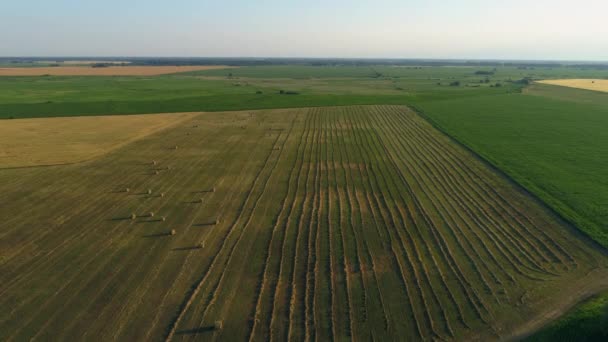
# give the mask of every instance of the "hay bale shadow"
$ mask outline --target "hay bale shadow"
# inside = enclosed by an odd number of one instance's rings
[[[193,226],[200,227],[211,226],[215,226],[216,224],[216,222],[214,221],[210,221],[212,222],[207,222],[195,224],[193,224]]]
[[[177,247],[172,249],[172,251],[184,251],[197,250],[201,248],[198,246],[188,246],[186,247]]]
[[[150,223],[163,222],[161,217],[157,219],[146,219],[137,221],[138,224],[145,223]]]
[[[153,234],[143,235],[144,238],[157,238],[169,236],[169,234],[165,233],[155,233],[157,234]]]
[[[113,221],[117,221],[130,220],[132,219],[131,216],[126,216],[122,217],[117,217],[110,219]]]
[[[209,325],[211,326],[205,326],[198,328],[181,330],[176,332],[176,335],[195,335],[201,333],[211,332],[217,329],[215,327],[214,325]]]

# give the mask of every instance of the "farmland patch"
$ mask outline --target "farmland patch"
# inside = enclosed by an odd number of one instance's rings
[[[519,188],[510,183],[403,106],[367,106],[215,113],[205,113],[174,127],[140,139],[93,162],[50,169],[0,170],[0,191],[8,204],[0,207],[0,276],[0,305],[11,309],[0,312],[0,339],[9,341],[36,338],[122,340],[469,340],[498,340],[542,322],[576,302],[581,296],[608,287],[608,263],[605,253]]]

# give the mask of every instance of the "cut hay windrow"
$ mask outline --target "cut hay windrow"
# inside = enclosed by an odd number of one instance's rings
[[[258,338],[268,338],[270,333],[269,330],[271,324],[272,308],[271,302],[274,297],[274,288],[278,280],[282,262],[282,251],[285,245],[286,229],[288,224],[287,220],[289,217],[295,203],[297,190],[293,188],[294,179],[298,185],[302,169],[301,168],[302,159],[301,157],[303,150],[302,143],[308,136],[309,130],[302,130],[296,149],[297,153],[290,170],[289,175],[288,188],[281,202],[281,208],[275,219],[275,223],[272,230],[272,235],[267,248],[263,274],[261,282],[257,287],[259,290],[257,294],[256,306],[253,314],[254,318],[254,323],[249,333],[249,342],[254,341]],[[292,204],[288,205],[288,197]],[[283,238],[281,242],[281,235]]]
[[[267,175],[261,185],[260,183],[260,190],[251,207],[248,214],[244,218],[241,231],[237,239],[237,243],[233,245],[228,257],[227,264],[234,257],[234,253],[237,245],[244,235],[245,230],[250,227],[251,220],[252,220],[258,206],[260,200],[267,191],[270,179],[275,172],[278,164],[279,158],[275,158],[274,162],[271,162],[272,153],[267,154],[267,155],[263,166],[257,176],[261,176],[264,170],[267,169]],[[223,287],[221,285],[224,280],[226,275],[225,270],[223,270],[218,282],[217,282],[213,291],[213,296],[206,306],[206,307],[201,316],[201,322],[204,320],[209,311],[209,309],[213,307],[217,299],[217,291]],[[292,121],[289,132],[283,141],[283,144],[285,144],[292,132],[295,121],[295,117]],[[282,135],[278,135],[274,143],[275,145],[281,136]],[[237,218],[235,224],[239,222]],[[254,183],[257,183],[258,177]]]

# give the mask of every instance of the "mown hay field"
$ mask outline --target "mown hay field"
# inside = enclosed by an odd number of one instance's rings
[[[0,68],[0,76],[43,76],[47,75],[56,76],[149,76],[187,72],[232,68],[228,66],[138,66],[113,66],[99,67],[77,66],[38,67],[18,68],[20,67]]]
[[[136,115],[128,116],[105,116],[9,120],[3,121],[0,125],[0,169],[5,168],[24,167],[75,163],[96,158],[128,143],[177,124],[193,117],[197,113]]]
[[[94,161],[59,167],[0,170],[0,187],[5,205],[0,206],[0,298],[0,340],[12,341],[35,338],[61,340],[322,340],[495,340],[526,333],[586,296],[608,287],[607,254],[518,188],[403,106],[368,106],[213,113],[203,113],[187,121],[124,146]]]
[[[602,92],[608,92],[608,79],[557,79],[553,80],[546,80],[538,81],[538,83],[568,87],[582,89],[597,91]]]

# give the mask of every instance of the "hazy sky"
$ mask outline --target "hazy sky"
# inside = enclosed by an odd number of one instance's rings
[[[0,0],[0,56],[169,56],[338,57],[444,58],[551,59],[608,60],[608,0],[317,0],[69,0]]]

